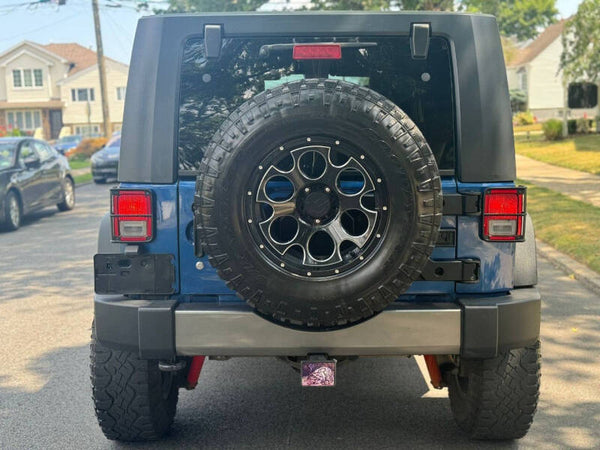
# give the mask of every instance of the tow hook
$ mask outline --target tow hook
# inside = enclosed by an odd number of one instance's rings
[[[199,377],[205,360],[205,356],[194,356],[191,363],[186,379],[186,386],[185,386],[187,390],[191,390],[195,388],[198,382]]]
[[[425,360],[426,365],[431,379],[432,386],[436,389],[441,389],[444,387],[441,374],[437,360],[436,355],[423,355]]]

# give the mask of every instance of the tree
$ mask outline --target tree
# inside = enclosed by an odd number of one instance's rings
[[[158,10],[154,13],[173,13],[196,12],[225,12],[248,11],[254,11],[264,4],[268,2],[268,0],[169,0],[169,7],[165,10]]]
[[[576,15],[567,21],[562,35],[563,51],[561,58],[561,68],[566,78],[571,81],[583,81],[596,82],[600,77],[600,0],[584,0],[579,6]]]
[[[500,32],[505,36],[514,36],[520,40],[525,40],[537,37],[539,28],[544,28],[555,21],[555,17],[558,13],[555,6],[556,0],[463,0],[462,5],[470,12],[477,12],[495,15],[498,21]]]

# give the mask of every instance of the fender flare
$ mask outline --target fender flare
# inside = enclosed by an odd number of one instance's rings
[[[525,241],[516,244],[513,271],[514,288],[533,286],[538,283],[537,264],[537,259],[535,233],[533,223],[529,214],[527,213],[525,227]]]

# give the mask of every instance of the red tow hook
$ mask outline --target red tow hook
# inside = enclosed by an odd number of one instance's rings
[[[205,360],[205,356],[193,356],[191,364],[187,376],[187,382],[186,389],[190,390],[196,388],[200,374]]]
[[[442,389],[443,386],[441,372],[438,365],[435,355],[423,355],[426,363],[433,387],[437,389]]]

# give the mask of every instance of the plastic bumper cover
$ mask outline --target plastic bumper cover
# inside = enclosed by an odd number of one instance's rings
[[[516,289],[505,295],[461,298],[455,303],[395,303],[373,318],[348,328],[322,332],[293,330],[270,322],[252,312],[250,308],[242,304],[177,303],[173,300],[130,300],[123,296],[95,295],[95,319],[97,339],[107,347],[135,352],[145,359],[170,359],[178,355],[235,356],[301,356],[311,353],[326,353],[332,355],[396,355],[419,354],[457,354],[471,358],[488,358],[496,356],[499,350],[521,347],[532,343],[539,337],[541,300],[537,288]]]

